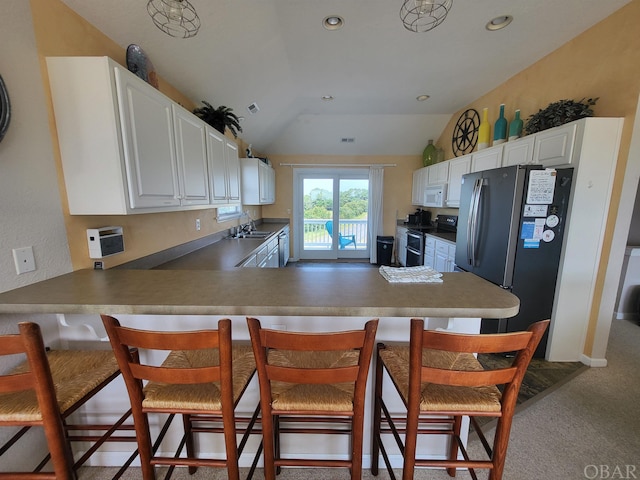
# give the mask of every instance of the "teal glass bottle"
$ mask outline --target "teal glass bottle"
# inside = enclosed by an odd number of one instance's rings
[[[428,166],[436,163],[437,150],[435,145],[433,144],[433,140],[429,140],[428,143],[423,152],[423,166]]]
[[[502,143],[506,141],[507,137],[507,121],[504,115],[504,111],[505,105],[501,103],[500,108],[500,113],[498,118],[495,123],[494,128],[494,138],[493,145],[497,145]]]
[[[523,128],[523,122],[520,116],[520,111],[519,109],[515,111],[515,115],[514,119],[510,122],[509,127],[509,141],[514,140],[521,137]]]

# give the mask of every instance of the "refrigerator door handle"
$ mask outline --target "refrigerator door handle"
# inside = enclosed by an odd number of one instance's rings
[[[470,205],[470,210],[468,219],[467,238],[467,254],[469,263],[472,267],[476,265],[476,244],[477,238],[478,218],[480,199],[483,182],[482,178],[475,179]]]

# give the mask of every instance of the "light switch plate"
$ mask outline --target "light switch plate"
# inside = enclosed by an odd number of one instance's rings
[[[33,253],[33,249],[30,245],[29,247],[25,247],[13,249],[13,256],[17,274],[27,273],[36,270],[35,261]]]

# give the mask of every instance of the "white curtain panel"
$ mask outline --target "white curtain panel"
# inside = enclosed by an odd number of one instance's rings
[[[383,187],[384,167],[380,167],[372,166],[369,171],[369,209],[368,213],[369,227],[370,263],[377,264],[377,236],[382,235],[383,231]]]

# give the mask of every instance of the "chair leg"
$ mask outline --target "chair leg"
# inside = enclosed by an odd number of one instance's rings
[[[152,451],[152,443],[149,431],[148,416],[142,413],[137,415],[134,410],[134,425],[136,433],[141,470],[143,480],[156,480],[154,467],[151,463]]]
[[[502,479],[508,445],[512,420],[511,416],[507,415],[500,418],[497,423],[494,440],[492,461],[493,465],[489,476],[489,480],[500,480]]]
[[[352,448],[351,463],[352,461],[351,476],[351,480],[358,480],[362,478],[362,464],[363,442],[363,412],[356,414],[352,420],[352,429],[351,436]]]
[[[378,344],[376,349],[375,366],[374,391],[373,420],[372,448],[371,465],[371,473],[376,477],[379,473],[379,462],[380,448],[379,443],[381,424],[381,405],[380,400],[382,396],[382,386],[383,372],[382,363],[379,357],[379,352],[381,348],[385,348],[383,344]]]
[[[66,480],[77,480],[77,474],[73,467],[74,463],[73,454],[64,430],[62,421],[58,414],[56,419],[57,426],[53,427],[45,423],[44,428],[45,435],[50,453],[54,471],[57,479]]]
[[[273,425],[274,457],[272,457],[276,460],[280,460],[281,449],[280,442],[280,416],[273,416]],[[277,466],[275,471],[276,475],[280,474],[282,470],[280,466]]]
[[[264,456],[263,454],[264,462],[264,474],[265,480],[275,480],[276,474],[274,460],[275,456],[274,437],[274,418],[270,413],[267,415],[262,415],[263,446]]]
[[[461,430],[462,420],[462,416],[454,416],[453,423],[453,434],[450,441],[451,441],[450,445],[449,458],[452,461],[456,461],[458,454],[458,440]],[[454,477],[456,476],[456,467],[447,468],[447,472],[449,476]]]
[[[192,427],[192,420],[191,415],[187,414],[182,415],[184,433],[185,433],[186,442],[186,446],[187,456],[191,458],[195,457],[195,447],[193,434]],[[188,469],[190,475],[193,475],[197,471],[197,467],[193,466],[189,466]]]
[[[418,414],[412,415],[407,411],[405,441],[405,447],[403,455],[403,465],[402,480],[413,480],[414,475],[418,424]]]

